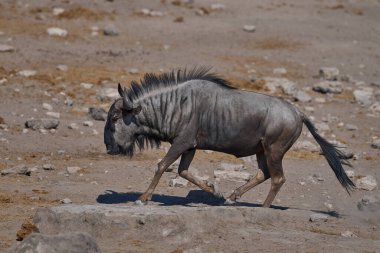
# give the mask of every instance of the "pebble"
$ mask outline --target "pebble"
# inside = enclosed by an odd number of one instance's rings
[[[66,98],[64,102],[65,104],[66,105],[70,107],[72,107],[74,104],[74,102],[71,98],[67,97]]]
[[[279,75],[283,75],[287,74],[287,70],[284,68],[277,68],[273,69],[273,74]]]
[[[82,82],[81,84],[80,82],[80,86],[86,89],[90,89],[95,85],[91,83],[86,83]]]
[[[56,129],[59,125],[59,120],[55,119],[30,119],[25,122],[25,126],[34,130],[43,129]]]
[[[51,105],[47,103],[43,103],[42,106],[43,109],[50,111],[54,110],[53,109],[52,105]]]
[[[374,103],[369,107],[369,111],[373,113],[380,113],[380,102],[376,102]]]
[[[372,148],[376,149],[380,149],[380,138],[374,140],[373,141],[371,145]]]
[[[325,202],[324,203],[325,208],[326,207],[329,212],[330,212],[334,211],[333,206],[331,203]]]
[[[51,36],[66,37],[68,33],[67,30],[61,28],[55,27],[51,27],[47,29],[47,33]]]
[[[73,129],[74,130],[79,129],[79,125],[78,127],[77,123],[70,123],[68,126],[69,129]]]
[[[71,167],[67,167],[67,168],[66,170],[68,174],[74,174],[80,171],[82,168],[81,168],[77,166],[73,166]]]
[[[355,101],[360,105],[366,107],[371,105],[373,101],[373,91],[369,90],[355,90],[353,93]]]
[[[107,113],[104,109],[100,108],[97,108],[91,107],[88,109],[88,113],[91,118],[98,121],[106,121],[107,117]]]
[[[347,231],[349,230],[342,232],[341,235],[343,237],[351,238],[358,237],[351,231]]]
[[[120,97],[120,96],[117,89],[115,88],[103,88],[98,91],[98,97],[99,97],[101,101],[113,101],[118,98]]]
[[[215,11],[219,11],[227,9],[225,8],[227,7],[223,4],[217,3],[213,4],[211,4],[211,7],[210,5],[211,10]]]
[[[320,213],[313,213],[315,214],[311,214],[309,218],[309,221],[312,222],[316,222],[320,221],[327,222],[329,217],[328,215]]]
[[[316,101],[314,102],[321,103],[326,103],[326,99],[321,97],[318,97],[314,99]]]
[[[306,102],[310,102],[312,99],[312,97],[305,92],[301,90],[297,90],[292,96],[295,101]]]
[[[7,79],[6,78],[2,78],[1,80],[0,78],[0,85],[6,83],[7,81]]]
[[[131,68],[131,70],[130,68],[128,72],[131,74],[138,74],[139,72],[140,71],[136,68]]]
[[[244,25],[243,28],[244,31],[247,32],[252,33],[256,31],[256,27],[253,25]]]
[[[16,49],[12,46],[4,44],[0,44],[0,51],[1,53],[8,52],[14,52],[15,50]]]
[[[357,180],[356,183],[357,188],[360,189],[370,191],[374,190],[377,186],[377,182],[375,178],[371,175],[367,175],[367,176],[362,177]]]
[[[91,121],[85,121],[84,120],[83,125],[89,127],[91,127],[95,124]]]
[[[339,75],[339,69],[338,69],[335,67],[321,67],[319,71],[319,75],[324,79],[330,81],[334,81],[338,79]]]
[[[317,92],[324,93],[322,94],[330,93],[335,94],[339,94],[343,92],[343,87],[341,82],[337,81],[323,81],[314,85],[313,85],[312,89]]]
[[[55,170],[55,166],[51,164],[45,164],[42,166],[43,170]]]
[[[59,201],[63,204],[71,204],[72,202],[72,200],[68,198],[65,198]]]
[[[109,25],[105,27],[103,31],[103,34],[106,36],[118,36],[119,34],[119,32],[117,28],[113,25]]]
[[[55,112],[50,111],[46,112],[46,115],[51,117],[59,119],[60,117],[60,113],[56,112]]]
[[[354,178],[355,174],[356,173],[352,170],[348,170],[346,169],[345,171],[346,175],[350,178]]]
[[[17,74],[17,75],[25,77],[30,77],[35,75],[38,73],[34,70],[21,70],[23,71],[19,71]]]
[[[26,166],[23,164],[6,169],[2,170],[0,173],[3,176],[12,174],[25,175],[30,176],[32,171]]]
[[[170,179],[169,184],[170,187],[186,187],[188,184],[188,180],[179,177],[179,178]]]
[[[56,68],[58,70],[63,71],[67,71],[68,70],[68,66],[67,65],[59,64],[61,65],[57,65]]]
[[[65,9],[64,8],[56,7],[54,8],[53,8],[52,12],[54,16],[57,16],[63,13],[64,13]]]
[[[354,131],[358,130],[358,127],[355,125],[351,124],[347,124],[346,126],[346,130],[350,131]]]

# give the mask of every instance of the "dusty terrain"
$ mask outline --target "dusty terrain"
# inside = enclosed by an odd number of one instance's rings
[[[315,123],[326,123],[330,127],[323,133],[326,138],[347,145],[354,154],[352,161],[355,181],[370,174],[380,182],[379,149],[371,148],[371,143],[380,137],[380,116],[365,106],[361,106],[354,100],[353,91],[366,86],[374,93],[372,102],[379,101],[380,65],[380,2],[375,0],[331,1],[259,1],[247,0],[225,1],[118,1],[22,0],[0,2],[0,43],[14,47],[10,52],[0,52],[0,136],[0,170],[24,164],[29,168],[37,168],[29,175],[6,175],[0,177],[0,250],[4,250],[16,242],[16,234],[24,221],[33,218],[38,207],[60,207],[62,199],[68,198],[76,205],[103,205],[128,209],[149,184],[158,161],[164,154],[169,144],[164,144],[160,149],[141,152],[131,159],[124,157],[106,155],[103,140],[104,121],[95,121],[88,116],[88,107],[108,108],[111,102],[99,100],[98,91],[106,87],[115,88],[118,81],[127,87],[131,80],[137,80],[146,72],[168,71],[172,69],[202,65],[209,66],[237,87],[267,93],[264,77],[284,77],[294,82],[313,99],[309,102],[293,102],[314,119]],[[145,229],[133,228],[126,237],[99,236],[97,240],[103,252],[253,252],[257,250],[264,252],[282,251],[291,252],[378,252],[380,248],[380,209],[359,211],[357,205],[364,195],[379,196],[379,187],[371,191],[358,190],[348,195],[336,179],[324,158],[317,152],[299,149],[288,152],[284,162],[286,182],[273,204],[278,208],[266,212],[259,207],[269,190],[269,182],[264,183],[242,197],[242,207],[227,207],[218,213],[218,200],[201,197],[189,197],[188,193],[198,189],[191,185],[184,187],[169,187],[169,180],[177,175],[173,172],[165,173],[149,205],[157,207],[159,212],[180,212],[185,207],[184,213],[190,215],[203,207],[205,215],[193,215],[199,225],[209,224],[208,230],[187,232],[187,240],[172,240],[154,234],[162,223],[158,222]],[[213,171],[220,168],[222,163],[244,164],[241,160],[224,154],[198,151],[192,165],[192,169],[216,182],[225,196],[243,182],[214,178]],[[351,77],[343,83],[343,92],[339,94],[322,94],[312,90],[313,85],[319,82],[318,72],[321,67],[337,67],[340,71],[339,77]],[[46,108],[60,113],[58,129],[52,131],[24,130],[28,118],[48,118]],[[330,214],[327,222],[311,223],[308,215],[313,212]],[[69,32],[63,37],[48,35],[48,27],[59,27]],[[257,169],[255,162],[245,161],[245,170],[254,175]],[[81,170],[70,175],[66,172],[70,166],[79,166]],[[257,29],[251,33],[242,29],[246,25],[254,25]],[[275,68],[285,68],[287,72],[281,75],[272,73]],[[21,70],[35,70],[34,74],[27,76],[20,74]],[[44,164],[53,164],[54,170],[41,169]],[[304,132],[300,139],[315,142]],[[280,91],[275,93],[291,101],[289,96]],[[84,126],[82,122],[92,120],[94,126]],[[239,222],[236,217],[253,217],[251,221],[245,218]],[[71,123],[77,123],[76,129],[67,128]],[[64,8],[63,13],[58,14],[57,8]],[[253,219],[256,212],[262,219]],[[187,216],[184,226],[192,220]],[[94,84],[90,88],[80,83]],[[47,102],[52,108],[42,107]]]

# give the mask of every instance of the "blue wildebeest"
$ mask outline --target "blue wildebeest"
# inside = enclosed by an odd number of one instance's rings
[[[142,150],[148,144],[159,146],[161,141],[170,142],[171,146],[164,158],[159,162],[153,179],[148,188],[137,200],[138,204],[148,202],[163,173],[175,160],[181,156],[178,172],[180,176],[188,180],[205,191],[220,197],[213,184],[199,179],[187,171],[197,149],[220,151],[239,157],[249,156],[256,154],[259,168],[257,175],[233,192],[226,200],[226,204],[232,204],[246,192],[271,177],[271,187],[263,206],[268,208],[285,181],[282,164],[283,157],[300,135],[304,123],[321,148],[326,159],[339,181],[348,192],[356,187],[347,176],[342,166],[345,158],[343,154],[318,134],[310,120],[296,108],[282,99],[258,93],[239,90],[234,88],[226,81],[214,74],[210,74],[206,68],[195,68],[190,71],[180,70],[158,75],[152,74],[146,74],[140,84],[133,81],[129,89],[118,87],[120,97],[110,107],[104,133],[104,140],[108,154],[124,154],[132,156],[136,145]]]

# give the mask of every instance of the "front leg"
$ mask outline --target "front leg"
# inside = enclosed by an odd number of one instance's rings
[[[165,156],[158,164],[157,170],[156,170],[153,178],[148,188],[139,198],[136,202],[136,204],[141,204],[145,203],[150,200],[155,189],[162,175],[169,166],[178,159],[178,157],[188,149],[189,148],[183,144],[186,142],[180,142],[180,144],[176,144],[174,141],[168,152]]]

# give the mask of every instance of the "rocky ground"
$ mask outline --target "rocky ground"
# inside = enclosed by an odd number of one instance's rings
[[[375,0],[305,1],[255,1],[249,0],[221,1],[121,1],[113,0],[79,1],[9,1],[0,2],[0,250],[5,250],[32,231],[40,231],[42,235],[66,233],[66,241],[70,236],[95,240],[102,252],[251,252],[257,250],[265,252],[380,252],[379,156],[380,142],[380,27],[380,2]],[[148,186],[157,163],[169,147],[166,143],[159,149],[140,152],[133,159],[106,155],[103,140],[104,114],[115,97],[115,89],[118,82],[128,87],[130,80],[139,80],[145,72],[159,72],[201,65],[209,66],[239,88],[281,96],[290,101],[312,118],[321,133],[329,140],[342,147],[353,166],[345,169],[359,189],[349,195],[341,187],[306,129],[284,160],[286,181],[274,203],[274,209],[259,208],[269,189],[269,182],[264,183],[242,197],[237,206],[225,207],[220,202],[179,179],[175,170],[164,174],[149,206],[133,207],[133,202]],[[256,158],[238,159],[218,152],[198,151],[191,167],[193,172],[217,184],[225,196],[257,172]],[[90,234],[72,234],[73,230]]]

